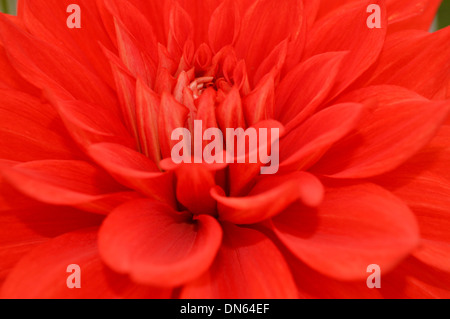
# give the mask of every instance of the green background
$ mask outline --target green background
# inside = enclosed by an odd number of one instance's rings
[[[438,29],[445,27],[449,25],[450,25],[450,0],[444,0],[439,11],[437,20],[438,26],[437,24]],[[16,7],[16,0],[0,0],[0,11],[11,13],[15,13]]]

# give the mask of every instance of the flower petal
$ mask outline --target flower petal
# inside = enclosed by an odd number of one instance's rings
[[[101,213],[108,213],[111,209],[127,200],[140,197],[137,193],[128,191],[117,183],[110,177],[102,171],[86,162],[76,161],[44,160],[46,161],[36,161],[16,165],[9,169],[2,171],[4,178],[19,191],[34,199],[48,204],[73,206],[90,212]]]
[[[57,113],[52,106],[43,103],[34,97],[22,92],[11,90],[0,89],[0,158],[18,161],[24,161],[46,159],[70,159],[81,158],[82,156],[77,147],[71,140],[63,124],[59,118]]]
[[[99,257],[97,247],[97,228],[92,228],[65,234],[38,247],[19,262],[7,279],[3,286],[0,294],[2,298],[39,299],[92,299],[103,298],[107,299],[116,298],[168,298],[171,294],[171,290],[139,286],[132,282],[125,276],[119,275],[106,268]],[[67,282],[71,273],[66,271],[69,265],[78,265],[80,269],[80,280],[81,288],[68,289]]]
[[[323,202],[316,211],[303,209],[295,205],[273,219],[273,227],[280,240],[300,259],[314,269],[333,278],[344,280],[354,280],[367,278],[366,268],[369,264],[378,264],[384,272],[388,272],[412,251],[418,244],[419,236],[417,223],[412,213],[404,203],[387,191],[373,184],[358,184],[358,185],[330,188],[326,189],[325,198]]]
[[[0,213],[0,222],[2,226],[0,230],[0,282],[3,280],[17,262],[27,253],[32,249],[56,236],[83,228],[99,226],[104,216],[84,212],[70,208],[44,205],[35,202],[32,207],[24,209],[14,208]]]
[[[236,40],[239,33],[240,23],[240,14],[237,6],[237,2],[232,0],[225,0],[220,4],[212,14],[209,25],[208,32],[211,49],[216,53],[225,46],[233,44]]]
[[[176,197],[179,202],[180,203],[193,214],[207,214],[215,216],[216,214],[216,202],[210,194],[211,189],[216,186],[216,171],[226,168],[226,164],[215,163],[211,164],[201,163],[202,164],[190,163],[173,164],[169,158],[168,160],[161,161],[162,168],[168,171],[173,171],[176,176]]]
[[[373,289],[369,289],[366,282],[366,279],[362,279],[354,281],[347,281],[337,280],[321,273],[313,269],[291,254],[284,253],[291,269],[299,291],[299,298],[304,299],[379,299],[383,298],[383,294],[387,288],[386,281],[387,276],[391,276],[392,275],[381,272],[381,288]],[[367,277],[371,274],[369,271]]]
[[[450,272],[450,236],[448,231],[450,228],[450,181],[435,176],[423,174],[406,187],[401,187],[393,192],[405,201],[411,208],[416,215],[420,226],[421,234],[421,247],[412,254],[423,262],[444,271]]]
[[[161,159],[161,153],[158,135],[158,117],[160,106],[160,97],[144,83],[142,80],[138,79],[136,85],[136,113],[138,122],[137,125],[142,149],[145,155],[158,164]]]
[[[149,40],[142,42],[138,41],[123,24],[120,20],[114,19],[119,49],[119,55],[123,63],[134,77],[139,77],[145,80],[148,85],[152,86],[155,80],[156,74],[157,47],[156,41],[151,49],[147,50],[140,45],[140,43],[153,43]],[[152,58],[149,53],[154,53],[154,57]],[[141,18],[145,21],[144,17]]]
[[[255,85],[259,85],[259,82],[264,79],[267,74],[272,73],[275,81],[278,81],[279,76],[285,62],[288,51],[288,42],[289,41],[285,40],[275,47],[259,66],[255,74],[253,81]]]
[[[139,135],[136,116],[136,80],[129,72],[120,60],[109,52],[105,51],[110,61],[115,81],[118,98],[120,105],[121,114],[126,127],[135,140],[139,148]]]
[[[95,1],[87,0],[81,0],[77,2],[82,11],[82,27],[75,32],[65,26],[68,15],[67,8],[74,1],[66,0],[24,0],[20,5],[22,10],[19,10],[20,18],[25,24],[30,33],[49,43],[58,43],[58,46],[85,65],[96,70],[107,83],[112,85],[111,76],[111,71],[108,62],[103,58],[99,43],[113,50],[113,45],[103,27]]]
[[[171,95],[169,93],[163,92],[161,99],[160,112],[159,111],[158,123],[159,141],[161,148],[162,158],[167,158],[171,157],[171,151],[178,142],[171,139],[173,130],[185,127],[186,121],[188,117],[189,113],[189,109],[185,105],[181,104]]]
[[[373,71],[369,73],[366,85],[371,85],[388,84],[402,86],[418,93],[430,99],[445,99],[450,98],[450,89],[449,85],[450,81],[450,49],[448,44],[450,41],[450,28],[446,28],[433,33],[419,31],[407,31],[390,35],[386,40],[385,46],[377,64]],[[427,64],[422,62],[427,60]]]
[[[220,3],[220,1],[214,0],[204,0],[200,1],[184,0],[176,0],[183,8],[188,14],[193,22],[195,22],[193,26],[193,38],[194,42],[197,47],[202,43],[207,43],[208,37],[208,33],[211,19],[210,18]],[[232,31],[228,28],[228,32]]]
[[[9,60],[8,56],[0,38],[0,86],[4,86],[7,88],[18,90],[29,93],[35,95],[39,95],[39,90],[31,84],[24,79],[14,68],[11,64]]]
[[[173,58],[177,60],[182,57],[185,44],[190,41],[193,41],[194,35],[194,26],[192,18],[189,15],[176,1],[172,1],[171,6],[169,20],[169,26],[168,43],[167,47],[169,52]]]
[[[441,0],[387,0],[388,10],[388,15],[389,27],[388,32],[391,33],[397,32],[404,29],[429,31],[433,21],[435,19],[438,9],[442,2]]]
[[[391,33],[397,32],[404,29],[411,29],[428,31],[434,18],[435,18],[437,10],[442,1],[440,0],[386,0],[387,10],[387,17],[389,25],[388,32]],[[333,14],[333,10],[346,10],[346,5],[360,1],[358,0],[343,0],[339,1],[329,0],[321,0],[318,18],[320,18],[328,14]]]
[[[383,1],[364,0],[356,2],[342,10],[336,11],[334,14],[322,19],[316,23],[311,31],[310,37],[306,46],[304,58],[308,58],[321,53],[336,51],[350,51],[344,60],[334,88],[329,97],[334,97],[340,93],[351,84],[369,68],[377,59],[383,47],[387,28],[386,7]],[[374,3],[378,4],[381,8],[382,27],[373,29],[368,28],[366,23],[368,17],[367,10],[367,6]]]
[[[127,203],[113,211],[104,222],[99,232],[99,246],[100,254],[107,265],[117,272],[129,274],[133,280],[139,283],[167,287],[177,286],[197,277],[209,268],[220,246],[222,237],[222,231],[217,221],[208,215],[199,215],[193,220],[190,214],[176,212],[170,207],[157,202],[143,199]]]
[[[275,153],[279,147],[279,138],[283,136],[284,132],[284,128],[279,122],[272,120],[266,120],[258,123],[252,127],[247,129],[245,132],[252,136],[252,130],[254,129],[255,134],[258,144],[255,148],[251,143],[247,143],[247,139],[245,134],[239,135],[237,139],[237,150],[229,150],[234,152],[235,156],[233,160],[229,165],[229,191],[231,196],[239,196],[247,194],[254,184],[256,177],[260,175],[262,169],[266,169],[273,174],[277,172],[279,159],[277,159]],[[271,157],[269,167],[262,162],[261,154],[267,155],[269,152]],[[266,141],[264,141],[264,132],[267,132]],[[231,138],[233,133],[230,133]]]
[[[135,147],[136,143],[123,124],[120,115],[107,107],[97,105],[93,105],[79,100],[64,100],[60,99],[55,95],[49,94],[48,98],[57,110],[67,129],[72,138],[85,150],[92,144],[105,142],[122,144],[131,147]]]
[[[302,263],[291,258],[288,259],[289,264],[293,271],[292,272],[299,288],[301,298],[328,299],[411,299],[449,298],[450,294],[449,286],[450,286],[449,273],[441,271],[422,263],[414,258],[409,257],[398,266],[392,272],[386,273],[381,268],[380,287],[375,289],[369,289],[365,279],[354,281],[340,281],[318,273]],[[371,275],[371,272],[367,272],[367,277]]]
[[[216,115],[218,124],[222,131],[225,132],[227,128],[242,128],[246,127],[242,105],[241,96],[240,98],[239,90],[235,87],[233,87],[230,92],[226,95],[225,99],[216,107]]]
[[[0,213],[6,212],[12,210],[16,210],[23,209],[32,208],[39,203],[28,197],[16,189],[4,179],[3,172],[21,163],[19,162],[11,161],[0,159]]]
[[[135,6],[147,19],[151,26],[156,37],[158,42],[163,43],[161,44],[166,45],[167,41],[167,33],[169,22],[170,5],[171,1],[169,0],[152,1],[144,0],[128,0],[131,4]],[[108,4],[109,0],[100,0]],[[119,5],[119,11],[121,8]],[[149,32],[147,30],[143,32]],[[131,23],[133,21],[131,18]]]
[[[281,122],[288,125],[287,129],[295,127],[314,112],[327,98],[334,84],[344,58],[349,52],[331,52],[322,54],[315,56],[298,65],[283,78],[276,91],[275,108],[275,117]]]
[[[365,109],[363,105],[355,103],[344,103],[335,105],[327,108],[316,114],[299,126],[294,129],[280,140],[280,171],[286,171],[299,170],[308,168],[320,159],[327,150],[335,143],[351,132],[358,124],[363,114]]]
[[[450,163],[450,146],[449,142],[450,138],[450,125],[443,125],[428,145],[399,168],[403,172],[410,172],[412,177],[415,173],[425,172],[423,171],[430,172],[437,176],[450,180],[450,166],[447,164]]]
[[[244,15],[241,27],[241,31],[236,43],[236,50],[238,57],[244,59],[252,79],[259,66],[275,47],[284,40],[299,33],[302,27],[303,7],[301,1],[295,0],[286,0],[282,2],[274,0],[256,0]]]
[[[323,187],[321,183],[315,176],[305,172],[295,172],[287,175],[273,176],[262,178],[260,180],[246,197],[226,197],[217,189],[213,189],[211,193],[218,203],[219,219],[239,224],[251,224],[263,221],[278,214],[295,201],[299,200],[308,206],[315,206],[319,205],[323,197]]]
[[[273,118],[274,105],[275,89],[274,79],[273,75],[269,73],[261,80],[256,88],[249,94],[243,99],[243,109],[246,122],[249,126],[253,126],[257,123]]]
[[[378,175],[389,171],[399,166],[425,146],[432,139],[447,116],[450,109],[450,103],[443,101],[430,101],[408,90],[392,86],[375,86],[362,89],[351,93],[341,99],[365,103],[373,102],[377,104],[369,114],[361,120],[354,132],[333,146],[330,150],[312,170],[337,178],[363,178]]]
[[[180,298],[193,299],[253,299],[284,299],[297,297],[297,289],[294,283],[288,266],[282,255],[274,244],[264,235],[258,231],[240,227],[227,223],[223,223],[224,237],[223,243],[212,266],[204,275],[190,283],[186,284],[181,292]]]
[[[11,63],[22,76],[37,87],[41,89],[50,89],[66,95],[68,92],[76,98],[96,104],[105,105],[112,107],[117,107],[116,99],[112,91],[103,80],[96,75],[94,71],[79,62],[66,52],[54,45],[43,41],[21,30],[2,15],[0,15],[0,36],[10,59]]]
[[[415,214],[419,223],[421,235],[420,247],[412,253],[416,258],[429,265],[444,271],[450,272],[450,235],[448,231],[450,224],[450,180],[445,177],[445,171],[449,169],[446,166],[442,171],[439,166],[434,167],[433,163],[438,159],[437,162],[448,163],[442,153],[448,156],[450,155],[450,151],[439,146],[439,141],[435,141],[425,150],[397,169],[387,174],[378,177],[374,180],[387,189],[391,190],[394,194],[403,200],[412,210]]]
[[[159,170],[155,163],[142,154],[130,148],[118,144],[104,143],[92,145],[88,150],[89,154],[94,158],[98,165],[102,167],[113,177],[120,183],[138,191],[147,196],[167,203],[175,206],[175,201],[173,191],[173,176],[169,173],[164,173]]]
[[[151,67],[151,64],[156,62],[158,58],[158,47],[156,37],[154,33],[154,27],[155,23],[150,22],[143,13],[142,7],[138,8],[136,5],[141,1],[117,0],[107,0],[104,4],[113,18],[111,22],[115,27],[115,33],[119,54],[125,64],[133,74],[139,73],[145,77],[150,74],[144,74],[139,69],[143,62],[146,67]],[[132,59],[141,59],[142,57],[143,61],[133,61],[140,63],[134,64]],[[142,54],[141,58],[133,54]],[[147,3],[147,6],[152,6]],[[132,54],[135,56],[130,56]]]
[[[410,257],[397,267],[395,271],[387,278],[384,279],[384,286],[397,289],[389,289],[386,294],[386,298],[421,299],[446,299],[450,298],[450,273],[438,269],[427,265],[412,257]]]

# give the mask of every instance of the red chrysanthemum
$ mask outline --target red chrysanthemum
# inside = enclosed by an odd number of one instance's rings
[[[450,297],[450,130],[448,118],[450,91],[450,27],[431,34],[427,32],[440,0],[303,1],[299,0],[22,0],[16,17],[0,14],[0,262],[1,298],[346,298],[411,298]],[[171,164],[172,131],[177,128],[191,128],[195,119],[210,128],[280,128],[280,169],[275,175],[260,175],[261,163]],[[82,28],[67,28],[67,8],[73,1],[80,6]],[[81,266],[81,288],[69,289],[66,284],[68,264]],[[380,265],[382,288],[367,288],[367,266]],[[368,5],[377,4],[381,9],[381,28],[367,27]]]

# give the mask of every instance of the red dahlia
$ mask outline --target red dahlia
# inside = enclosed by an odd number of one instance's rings
[[[17,17],[0,14],[0,266],[1,298],[283,298],[450,298],[450,130],[448,116],[450,104],[450,27],[431,34],[427,31],[441,1],[437,0],[306,1],[298,0],[21,0]],[[279,170],[271,176],[259,173],[263,163],[174,163],[170,159],[175,143],[171,133],[179,127],[193,132],[194,121],[202,121],[204,128],[279,129]],[[381,288],[367,288],[368,266],[374,264],[381,268]],[[81,288],[67,288],[68,265],[78,265],[81,272]],[[79,7],[81,28],[69,28],[67,7],[75,1]],[[368,27],[368,6],[375,4],[379,7],[379,27]]]

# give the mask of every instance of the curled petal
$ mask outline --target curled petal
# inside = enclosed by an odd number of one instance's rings
[[[216,186],[216,171],[225,168],[227,164],[187,164],[183,163],[176,165],[165,160],[161,163],[164,169],[175,172],[177,182],[176,187],[176,196],[178,201],[191,212],[195,214],[207,214],[215,216],[216,214],[216,202],[209,192]]]
[[[292,203],[298,200],[309,206],[316,206],[320,204],[323,196],[323,187],[321,183],[317,178],[310,174],[305,172],[297,172],[287,175],[265,177],[260,180],[246,197],[226,197],[220,190],[216,188],[211,191],[212,196],[216,199],[218,203],[219,219],[239,224],[251,224],[263,221],[278,214]]]
[[[112,212],[104,222],[99,233],[99,246],[100,254],[107,265],[117,272],[129,274],[133,280],[139,283],[167,287],[174,287],[196,278],[209,268],[215,257],[222,240],[222,231],[220,225],[213,217],[206,215],[199,215],[192,221],[192,214],[175,212],[171,207],[151,200],[143,199],[124,204]]]

